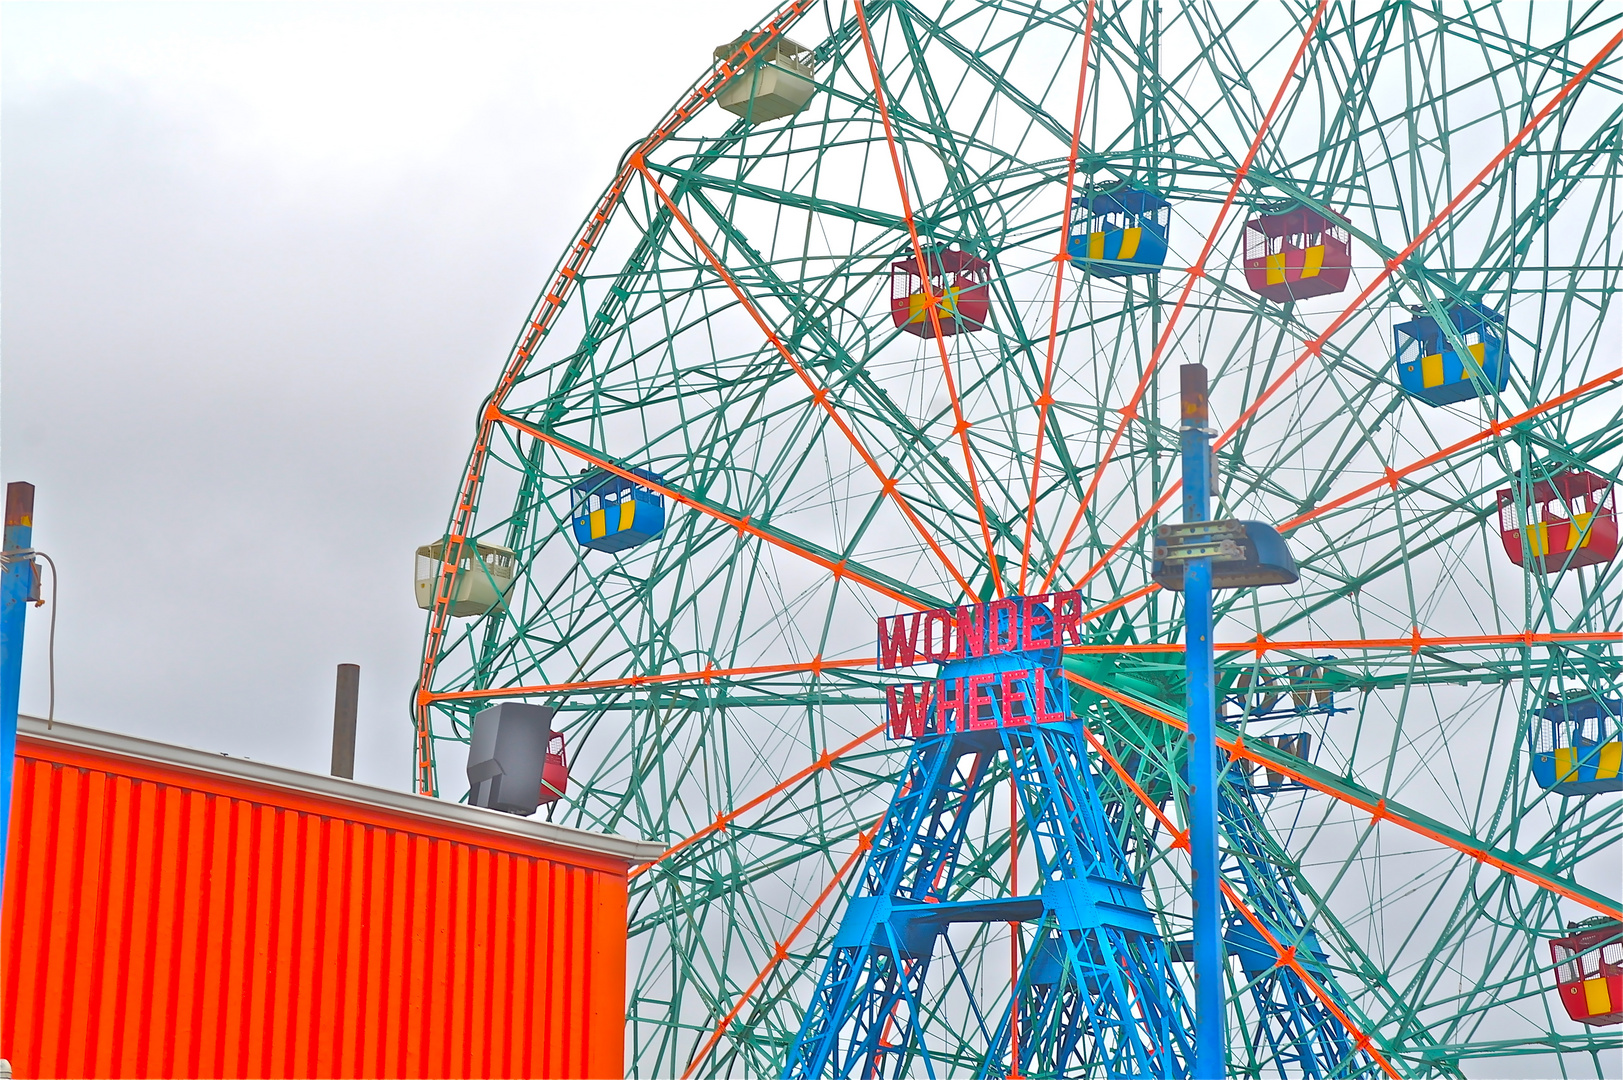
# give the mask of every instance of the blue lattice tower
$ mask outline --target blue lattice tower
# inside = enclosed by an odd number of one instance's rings
[[[1080,724],[1060,707],[1057,649],[1051,654],[1014,653],[946,663],[936,687],[951,688],[955,680],[992,673],[991,693],[966,705],[932,703],[847,910],[783,1074],[793,1078],[939,1076],[923,1037],[932,1001],[926,977],[933,963],[950,965],[944,984],[966,993],[986,1039],[982,1061],[949,1063],[955,1072],[971,1065],[978,1076],[1008,1076],[1011,1016],[1018,1018],[1020,1076],[1180,1077],[1187,1074],[1190,1018],[1161,939],[1100,802]],[[954,901],[957,865],[968,821],[989,792],[982,782],[996,753],[1006,754],[1039,869],[1039,891],[1026,895]],[[940,939],[948,924],[1035,923],[1035,933],[993,1031],[955,952]]]
[[[1229,957],[1237,959],[1257,1013],[1256,1029],[1246,1036],[1268,1041],[1281,1075],[1311,1078],[1373,1077],[1382,1075],[1375,1061],[1356,1045],[1349,1031],[1293,968],[1279,963],[1276,949],[1232,905],[1225,902],[1225,946]],[[1327,955],[1311,926],[1285,859],[1278,858],[1257,813],[1256,796],[1246,783],[1226,779],[1220,793],[1221,831],[1225,842],[1219,871],[1281,947],[1296,949],[1294,955],[1347,1016],[1357,1015],[1330,974]]]

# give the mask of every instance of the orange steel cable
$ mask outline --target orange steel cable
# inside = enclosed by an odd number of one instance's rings
[[[1054,256],[1055,276],[1042,393],[1034,404],[1038,407],[1038,422],[1017,592],[1023,595],[1025,591],[1035,517],[1041,461],[1049,409],[1054,400],[1051,391],[1066,265],[1070,263],[1069,244],[1072,204],[1084,106],[1086,82],[1095,10],[1094,0],[1087,1],[1072,137],[1068,156],[1058,253]]]
[[[820,657],[804,662],[725,668],[708,665],[701,670],[627,676],[553,684],[527,685],[423,694],[419,701],[465,700],[538,695],[627,688],[687,682],[700,682],[707,684],[716,679],[808,672],[816,674],[826,670],[866,667],[877,663],[874,657],[837,660],[825,660]]]
[[[1369,483],[1291,519],[1280,526],[1281,531],[1293,529],[1329,511],[1340,507],[1384,486],[1390,486],[1395,490],[1399,480],[1420,469],[1436,463],[1457,452],[1571,401],[1605,385],[1623,378],[1623,367],[1609,372],[1506,420],[1493,422],[1481,431],[1398,470],[1388,470],[1384,478]]]
[[[1598,66],[1623,40],[1623,32],[1619,32],[1532,117],[1516,134],[1419,232],[1397,255],[1387,261],[1376,276],[1320,334],[1307,343],[1300,355],[1257,396],[1213,443],[1214,451],[1226,444],[1295,373],[1309,357],[1319,355],[1330,336],[1349,320],[1361,306],[1442,224],[1473,190],[1488,177],[1565,98],[1592,74]],[[1155,503],[1077,582],[1078,589],[1094,576],[1110,558],[1137,534],[1183,484],[1180,480],[1173,482]]]
[[[1420,469],[1433,465],[1460,451],[1583,396],[1609,383],[1623,379],[1623,369],[1615,369],[1507,419],[1494,421],[1476,433],[1397,470],[1388,469],[1384,477],[1287,521],[1279,527],[1282,532],[1293,529],[1322,514],[1346,504],[1385,485],[1395,487],[1397,481]],[[1181,487],[1181,480],[1176,480],[1155,502],[1099,559],[1075,585],[1078,589],[1099,572],[1107,562],[1149,522]],[[1225,438],[1234,432],[1231,427]]]
[[[576,447],[522,420],[501,412],[493,401],[486,409],[487,416],[494,415],[500,422],[521,430],[539,440],[591,464],[724,522],[734,528],[808,560],[831,571],[836,578],[849,578],[916,610],[927,610],[927,606],[850,568],[845,560],[834,561],[770,533],[751,523],[749,516],[735,517],[710,507],[681,492],[638,475],[598,455]]]
[[[1154,582],[1087,612],[1082,617],[1082,621],[1086,622],[1103,616],[1149,594],[1159,590],[1162,587]]]
[[[898,490],[899,478],[889,476],[867,449],[856,432],[829,401],[831,389],[819,385],[783,341],[668,194],[648,170],[641,155],[633,155],[631,164],[637,170],[772,344],[809,390],[813,399],[837,426],[880,482],[882,492],[894,502],[918,534],[928,545],[966,594],[973,595],[972,587]]]
[[[810,922],[817,911],[855,864],[860,856],[872,846],[873,838],[884,819],[883,815],[861,834],[855,848],[848,856],[796,925],[782,942],[777,943],[772,956],[737,1000],[692,1059],[682,1075],[682,1080],[688,1080],[703,1062],[753,994],[765,981],[778,964],[787,957],[789,947]]]
[[[827,660],[817,657],[811,661],[726,668],[711,665],[699,670],[625,676],[549,684],[537,684],[420,694],[419,703],[453,700],[475,700],[637,688],[693,682],[708,684],[717,679],[862,668],[875,665],[876,657]],[[1354,650],[1378,650],[1397,649],[1418,653],[1422,648],[1550,645],[1623,642],[1623,632],[1525,632],[1513,634],[1448,636],[1422,636],[1416,628],[1409,636],[1385,638],[1270,640],[1261,635],[1254,639],[1215,643],[1217,652],[1309,652],[1321,649]],[[1182,652],[1183,643],[1068,645],[1062,651],[1069,655],[1108,654],[1152,654]]]
[[[631,178],[629,162],[622,168],[567,252],[549,289],[532,310],[531,317],[507,361],[490,401],[500,406],[552,326],[596,248]],[[461,483],[457,504],[447,525],[445,558],[440,567],[420,666],[419,692],[430,690],[440,645],[450,619],[450,600],[462,548],[472,528],[494,424],[487,411],[481,419],[478,434]],[[645,154],[665,142],[703,107],[736,74],[747,69],[750,60],[788,29],[813,6],[812,0],[792,0],[758,31],[711,71],[638,147],[637,154]],[[416,746],[414,784],[418,793],[437,795],[431,728],[426,704],[416,709]]]
[[[1527,646],[1541,644],[1607,643],[1623,641],[1623,632],[1570,632],[1536,633],[1531,631],[1515,634],[1453,636],[1422,636],[1416,627],[1409,636],[1388,638],[1269,640],[1261,635],[1252,640],[1214,643],[1215,652],[1250,652],[1259,655],[1268,652],[1310,652],[1320,649],[1355,650],[1400,650],[1417,653],[1424,648],[1455,647]],[[1148,654],[1182,652],[1186,646],[1182,643],[1152,644],[1113,644],[1066,646],[1062,651],[1068,655],[1089,654]]]
[[[826,750],[811,764],[761,794],[725,813],[719,814],[713,823],[668,848],[650,861],[634,867],[628,875],[633,878],[711,834],[724,830],[737,818],[821,770],[831,768],[836,760],[868,741],[884,730],[884,725],[879,725],[834,750]]]
[[[1284,761],[1256,752],[1244,738],[1226,739],[1220,736],[1217,744],[1233,756],[1261,764],[1371,815],[1372,824],[1387,821],[1453,849],[1480,862],[1614,918],[1623,919],[1623,907],[1601,902],[1571,888],[1562,882],[1508,861],[1486,845],[1472,846],[1408,817],[1405,808],[1395,807],[1384,797],[1373,803],[1336,789]],[[1185,720],[1067,670],[1062,673],[1069,680],[1111,700],[1182,731],[1188,731]]]
[[[1332,334],[1350,318],[1355,310],[1424,242],[1482,181],[1486,179],[1554,109],[1594,71],[1598,66],[1623,40],[1621,30],[1529,120],[1494,158],[1468,182],[1459,191],[1396,256],[1386,262],[1380,272],[1326,329],[1309,343],[1302,353],[1215,441],[1214,449],[1221,447],[1309,357],[1317,355]]]
[[[864,7],[861,0],[854,0],[854,8],[873,82],[876,100],[896,178],[903,209],[903,216],[909,232],[927,302],[926,307],[940,356],[946,387],[955,417],[954,433],[959,437],[964,455],[971,494],[975,503],[996,595],[1001,599],[1005,592],[994,549],[989,522],[980,490],[967,433],[971,425],[963,411],[940,323],[939,300],[929,280],[928,269],[909,197],[904,173],[892,126]],[[975,599],[990,599],[979,595],[965,584],[965,594]]]
[[[1255,158],[1327,6],[1329,0],[1320,0],[1298,47],[1239,167],[1194,265],[1186,269],[1186,279],[1171,313],[1152,352],[1151,357],[1128,403],[1120,410],[1121,416],[1062,542],[1057,549],[1041,591],[1047,591],[1058,572],[1064,554],[1071,542],[1129,423],[1137,414],[1138,407],[1170,341],[1174,330],[1197,282],[1206,276],[1206,264],[1221,229]],[[1055,316],[1057,321],[1058,298],[1056,294]]]
[[[1374,1047],[1371,1037],[1360,1029],[1332,999],[1322,985],[1310,974],[1296,957],[1294,947],[1286,948],[1265,926],[1228,882],[1220,880],[1220,888],[1231,903],[1258,931],[1274,950],[1278,959],[1275,966],[1290,966],[1354,1038],[1355,1045],[1370,1054],[1387,1074],[1397,1080],[1399,1075],[1384,1055]],[[1111,768],[1128,786],[1139,800],[1159,821],[1173,839],[1170,848],[1188,850],[1188,832],[1178,830],[1175,824],[1148,795],[1091,730],[1084,728],[1083,735]]]

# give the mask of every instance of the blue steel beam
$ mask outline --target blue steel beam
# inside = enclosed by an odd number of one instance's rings
[[[1188,769],[1194,927],[1196,1041],[1195,1080],[1222,1080],[1226,1074],[1223,987],[1223,951],[1218,870],[1218,803],[1211,558],[1192,558],[1184,567],[1184,601],[1186,626],[1187,720],[1192,738]],[[1209,521],[1212,433],[1208,425],[1207,374],[1203,364],[1188,364],[1181,367],[1181,436],[1184,522]]]
[[[923,1022],[938,992],[925,979],[933,964],[959,965],[957,954],[937,940],[951,924],[1035,924],[1035,933],[975,1073],[984,1077],[1027,1076],[1185,1077],[1191,1024],[1166,949],[1100,800],[1080,724],[1061,703],[1069,698],[1056,673],[1058,652],[1015,654],[945,664],[941,678],[1025,669],[1025,677],[991,686],[991,697],[950,723],[935,703],[927,730],[915,743],[782,1074],[794,1078],[861,1076],[866,1080],[958,1072],[971,1063],[934,1060],[925,1042]],[[1006,753],[1038,865],[1039,891],[1025,895],[954,901],[956,872],[968,821],[990,793],[981,783],[995,753]],[[943,981],[973,995],[972,982],[960,968]],[[1015,722],[1002,711],[1006,692]]]
[[[3,565],[0,569],[0,887],[4,881],[20,694],[21,669],[27,605],[36,593],[37,567],[31,558],[34,487],[26,482],[14,482],[7,485],[3,548]]]

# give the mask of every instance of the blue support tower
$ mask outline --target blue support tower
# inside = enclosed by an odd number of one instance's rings
[[[951,660],[943,664],[937,691],[869,855],[783,1073],[784,1078],[859,1077],[869,1080],[969,1072],[981,1077],[1184,1077],[1189,1073],[1191,1020],[1163,941],[1100,800],[1081,725],[1070,713],[1056,649]],[[1006,754],[1039,869],[1039,890],[1025,895],[966,899],[955,876],[968,822],[990,792],[982,783],[996,754]],[[943,933],[953,923],[1026,923],[1024,956],[998,1017],[989,1017]],[[984,1049],[978,1061],[940,1060],[925,1042],[925,1025],[943,981],[926,982],[932,963],[948,964],[946,986],[969,997]],[[1044,622],[1052,640],[1054,616],[1042,606],[1001,601]],[[1032,640],[1024,627],[1003,636]],[[978,697],[972,680],[992,684]]]
[[[1357,1044],[1349,1031],[1293,968],[1279,964],[1276,949],[1231,905],[1224,904],[1224,942],[1228,955],[1237,959],[1257,1015],[1257,1029],[1250,1037],[1267,1042],[1281,1075],[1316,1080],[1351,1078],[1370,1080],[1383,1074],[1374,1059]],[[1294,956],[1346,1015],[1358,1016],[1331,976],[1327,955],[1308,921],[1302,900],[1262,825],[1251,787],[1225,779],[1220,790],[1222,832],[1226,845],[1220,861],[1220,873],[1281,946],[1295,950]]]
[[[1221,937],[1218,874],[1218,825],[1216,716],[1212,598],[1212,558],[1197,556],[1185,562],[1183,579],[1186,623],[1187,715],[1191,744],[1188,766],[1196,1004],[1196,1037],[1195,1080],[1222,1080],[1226,1076],[1223,987],[1224,955]],[[1208,426],[1207,371],[1201,363],[1181,367],[1181,440],[1185,523],[1204,523],[1210,519],[1211,433]]]
[[[27,604],[38,595],[37,567],[31,558],[34,487],[26,482],[13,482],[7,486],[3,547],[4,559],[0,575],[0,886],[3,886],[17,733],[23,645]]]

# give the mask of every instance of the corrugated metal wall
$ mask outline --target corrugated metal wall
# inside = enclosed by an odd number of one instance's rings
[[[622,1076],[626,889],[624,863],[458,827],[424,829],[425,820],[223,777],[24,739],[19,745],[0,959],[0,1049],[18,1076],[217,1077]]]

